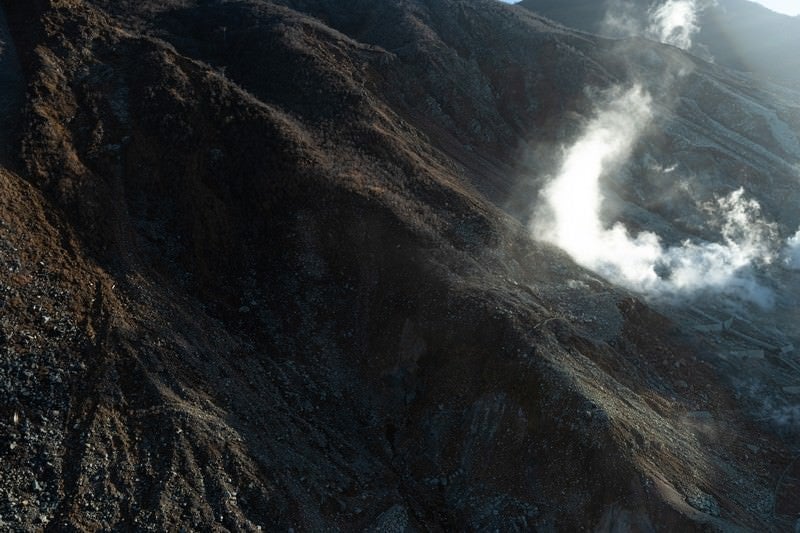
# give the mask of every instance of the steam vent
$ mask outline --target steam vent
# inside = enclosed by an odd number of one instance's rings
[[[732,0],[523,0],[517,4],[488,0],[0,0],[0,531],[15,532],[693,532],[800,532],[800,53],[800,9],[796,2]]]

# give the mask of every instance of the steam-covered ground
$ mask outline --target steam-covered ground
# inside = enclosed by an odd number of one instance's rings
[[[696,358],[716,369],[718,378],[732,386],[745,409],[768,428],[790,436],[799,434],[800,357],[794,346],[798,346],[800,275],[796,272],[797,216],[793,211],[800,168],[798,136],[799,91],[721,70],[723,84],[744,82],[758,97],[738,97],[736,106],[705,105],[705,101],[731,92],[706,79],[698,87],[696,79],[706,77],[708,66],[681,54],[639,50],[640,40],[619,42],[615,47],[627,82],[602,90],[587,86],[591,104],[570,137],[559,146],[559,156],[542,169],[541,190],[533,196],[530,226],[534,238],[549,242],[566,251],[574,261],[602,278],[643,297],[699,342]],[[607,292],[595,290],[597,280],[576,274],[565,286],[548,288],[563,304],[560,311],[573,318],[595,337],[612,337],[622,323]],[[698,30],[695,2],[668,2],[654,6],[645,34],[683,48],[690,48],[692,34]],[[695,156],[720,149],[735,160],[735,166]],[[742,153],[731,153],[729,143],[743,147]],[[752,171],[767,179],[753,179]]]
[[[743,186],[731,192],[715,191],[704,172],[688,175],[679,167],[681,156],[669,152],[653,153],[644,144],[653,141],[654,127],[674,122],[682,85],[695,67],[692,63],[662,59],[656,82],[637,79],[641,74],[632,69],[627,73],[631,87],[616,86],[602,93],[594,93],[594,108],[575,139],[563,149],[563,157],[535,204],[531,228],[535,236],[562,247],[581,265],[596,271],[613,282],[640,292],[656,296],[696,297],[697,293],[714,293],[749,301],[767,309],[773,305],[774,295],[756,279],[756,272],[776,263],[785,268],[793,268],[797,234],[780,238],[777,221],[767,219],[772,213],[762,214],[759,202],[750,196]],[[683,217],[699,219],[705,230],[699,238],[681,238],[679,244],[664,244],[664,237],[645,229],[633,233],[621,221],[605,220],[603,208],[609,197],[609,180],[626,171],[634,178],[624,186],[635,186],[633,180],[648,179],[630,162],[636,148],[660,181],[678,192],[698,190],[714,199],[701,202],[695,198],[676,208],[683,211]],[[691,48],[693,35],[698,31],[697,12],[706,6],[691,0],[669,0],[651,7],[645,33],[651,37],[684,49]],[[773,149],[787,150],[786,164],[800,169],[800,144],[792,127],[773,117],[771,123]],[[609,7],[608,18],[624,20],[628,18],[622,4]],[[636,53],[631,44],[619,44],[618,51],[625,58]],[[659,201],[639,195],[640,203]],[[657,113],[661,123],[654,123]]]
[[[800,309],[800,279],[796,214],[787,215],[793,207],[800,175],[800,148],[797,117],[800,110],[800,92],[752,79],[749,83],[767,97],[766,104],[739,97],[736,106],[703,105],[704,100],[691,100],[697,63],[680,56],[651,56],[649,68],[628,67],[628,84],[592,92],[593,105],[571,141],[565,142],[544,186],[534,200],[530,225],[533,236],[562,248],[579,264],[611,282],[641,295],[701,342],[697,356],[718,370],[719,378],[729,383],[761,422],[782,433],[800,435]],[[699,29],[697,12],[709,6],[691,1],[668,1],[651,7],[647,27],[636,26],[624,3],[611,4],[605,22],[617,32],[638,32],[685,49],[692,48],[692,37]],[[695,159],[700,151],[726,150],[721,140],[727,138],[757,156],[750,160],[743,154],[729,154],[743,164],[757,168],[760,157],[781,168],[784,183],[769,170],[759,179],[736,180],[749,172],[736,164],[724,171],[716,158]],[[634,45],[622,42],[617,49],[629,66],[636,64]],[[587,307],[581,291],[563,292],[576,307]],[[698,127],[706,116],[709,129],[699,134]],[[759,124],[767,135],[754,143]],[[663,136],[676,135],[666,150]],[[583,290],[589,285],[575,280]]]

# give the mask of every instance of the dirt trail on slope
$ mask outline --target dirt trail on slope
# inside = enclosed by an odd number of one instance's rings
[[[13,42],[4,10],[0,6],[0,162],[4,161],[10,152],[9,145],[19,109],[24,93],[24,81],[16,49]]]

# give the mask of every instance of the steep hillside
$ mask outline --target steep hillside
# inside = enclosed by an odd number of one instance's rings
[[[41,0],[3,3],[27,87],[24,105],[4,115],[16,130],[0,175],[0,520],[11,530],[377,530],[627,530],[788,529],[796,519],[796,421],[765,416],[761,400],[775,393],[739,388],[740,368],[715,357],[718,340],[693,331],[683,308],[651,303],[576,266],[561,250],[532,240],[526,224],[534,197],[558,159],[557,146],[570,140],[594,110],[593,92],[641,78],[657,88],[664,62],[687,67],[671,102],[665,102],[639,154],[707,176],[693,193],[700,199],[745,184],[787,235],[798,226],[796,175],[800,113],[797,94],[723,70],[671,48],[636,40],[624,60],[617,42],[565,29],[522,9],[486,0],[200,1]],[[646,163],[633,163],[617,182],[623,218],[661,226],[671,240],[712,232],[691,221],[682,201],[667,199]],[[792,360],[768,355],[750,374],[789,380]]]

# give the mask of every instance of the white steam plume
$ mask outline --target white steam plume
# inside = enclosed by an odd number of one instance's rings
[[[692,45],[692,36],[698,29],[697,20],[698,6],[694,0],[667,0],[666,2],[650,10],[649,15],[649,24],[646,31],[646,35],[660,42],[673,45],[683,49],[689,49]]]
[[[716,0],[667,0],[663,2],[654,4],[644,12],[640,2],[632,0],[609,0],[603,24],[604,30],[613,36],[626,37],[637,35],[643,35],[653,40],[689,50],[692,46],[692,40],[695,33],[699,30],[698,19],[699,13],[711,6],[716,4]]]
[[[658,235],[644,231],[633,237],[621,222],[606,228],[600,218],[602,199],[600,179],[624,164],[640,134],[651,118],[651,96],[637,85],[629,90],[613,92],[611,102],[600,110],[573,145],[566,149],[558,174],[542,192],[542,202],[531,226],[534,236],[558,246],[570,254],[577,263],[598,273],[615,283],[642,292],[653,294],[686,294],[704,289],[730,292],[766,307],[771,304],[771,293],[755,281],[748,267],[757,263],[769,263],[772,259],[771,243],[776,229],[759,219],[759,203],[744,198],[741,189],[702,207],[719,229],[723,241],[718,243],[684,241],[680,246],[664,247]]]
[[[783,252],[784,254],[784,262],[790,269],[800,270],[800,228],[795,234],[786,241],[786,246]]]

